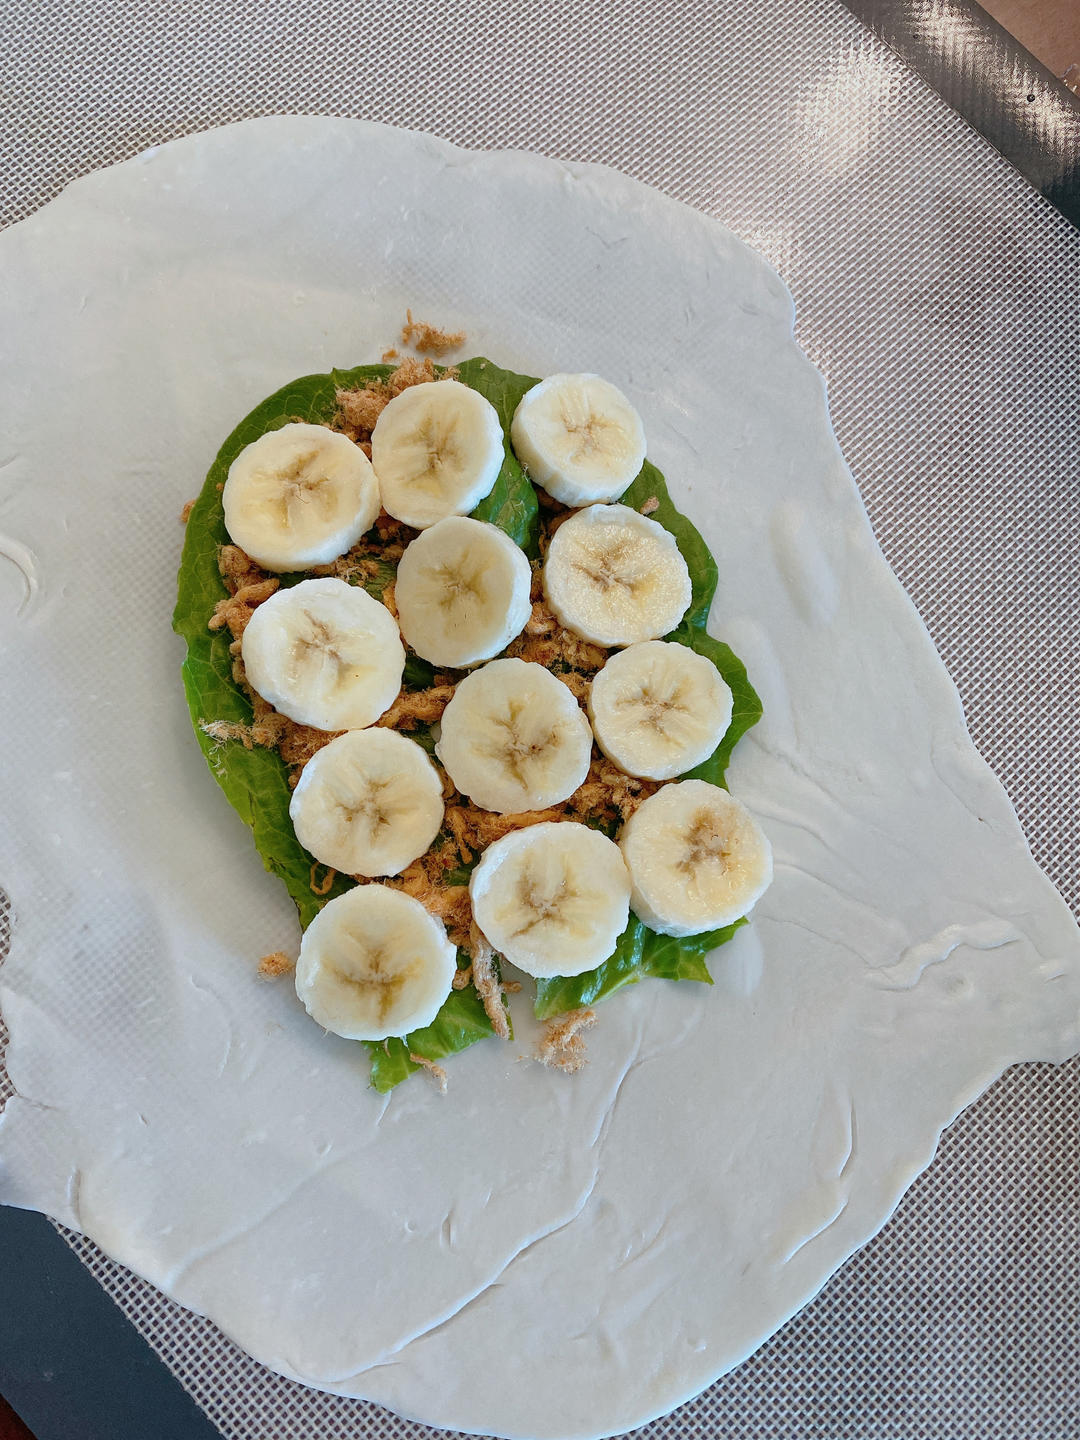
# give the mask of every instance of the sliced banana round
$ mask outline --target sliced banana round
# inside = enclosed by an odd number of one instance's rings
[[[767,888],[774,872],[769,841],[744,805],[724,790],[700,780],[689,780],[664,786],[641,804],[623,828],[618,841],[632,878],[631,908],[646,926],[662,934],[682,937],[725,927],[746,914]]]
[[[617,845],[603,834],[575,821],[541,823],[510,834],[488,846],[470,878],[470,894],[475,921],[488,942],[507,959],[533,977],[574,976],[599,965],[611,955],[629,919],[630,875]]]
[[[527,391],[517,406],[511,425],[512,446],[532,480],[563,504],[576,507],[617,499],[636,478],[645,460],[645,437],[641,418],[621,390],[596,374],[563,374],[552,375]]]
[[[335,578],[305,580],[290,588],[280,590],[256,608],[242,635],[242,655],[248,681],[260,696],[295,722],[328,731],[363,728],[373,723],[393,702],[400,691],[405,655],[397,625],[387,608],[362,589]]]
[[[316,753],[306,764],[290,800],[289,811],[298,840],[318,861],[344,874],[367,877],[397,875],[429,848],[442,824],[444,813],[441,776],[418,743],[390,729],[370,728],[343,733]]]
[[[300,570],[329,562],[344,554],[375,521],[381,506],[375,471],[363,451],[345,436],[317,424],[291,423],[267,433],[244,448],[231,464],[222,494],[226,529],[234,543],[265,569],[280,572]]]
[[[395,599],[404,640],[422,657],[438,667],[465,668],[496,655],[519,634],[531,614],[531,569],[525,553],[497,526],[465,517],[451,516],[434,523],[407,546],[397,569]]]
[[[629,775],[657,780],[670,780],[700,764],[714,752],[732,722],[733,694],[712,661],[679,643],[654,640],[633,645],[612,655],[594,678],[590,687],[589,713],[597,743],[603,753]]]
[[[377,476],[383,505],[389,514],[406,524],[421,530],[450,515],[466,515],[491,492],[504,460],[504,436],[497,412],[483,396],[458,381],[442,380],[409,387],[389,402],[379,416],[372,434],[372,463]]]
[[[312,1018],[326,1029],[348,1039],[375,1040],[404,1035],[432,1023],[451,989],[456,967],[456,950],[447,938],[444,924],[412,897],[383,885],[364,883],[328,902],[304,932],[295,974],[296,991]]]
[[[540,665],[510,658],[493,661],[462,679],[443,715],[436,753],[456,787],[481,808],[505,814],[544,808],[567,799],[584,781],[590,768],[592,729],[569,689]]]
[[[623,505],[594,505],[569,516],[552,535],[544,565],[544,592],[549,606],[563,626],[589,642],[603,646],[625,646],[666,635],[676,627],[690,605],[692,590],[688,567],[671,533],[654,521]]]

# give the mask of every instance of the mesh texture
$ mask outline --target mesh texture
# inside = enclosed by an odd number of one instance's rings
[[[508,146],[610,164],[719,218],[772,259],[797,297],[799,342],[828,378],[833,421],[886,555],[919,608],[962,695],[974,740],[1007,786],[1039,861],[1075,908],[1080,904],[1080,616],[1080,237],[995,153],[834,0],[696,4],[691,0],[614,0],[602,7],[486,0],[364,0],[184,0],[8,0],[0,10],[0,224],[23,218],[79,175],[185,133],[270,112],[344,114],[428,130],[473,148]],[[1013,1069],[946,1134],[934,1166],[914,1185],[894,1220],[832,1280],[820,1297],[729,1378],[639,1435],[780,1440],[1066,1440],[1080,1431],[1080,1063]],[[229,1440],[415,1440],[432,1432],[372,1406],[322,1395],[278,1378],[76,1236],[66,1238]],[[0,1062],[0,1105],[12,1091]]]

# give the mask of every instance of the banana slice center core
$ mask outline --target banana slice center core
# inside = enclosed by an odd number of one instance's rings
[[[364,667],[359,658],[345,654],[343,644],[347,637],[317,617],[305,612],[308,625],[307,633],[297,635],[292,642],[292,656],[296,670],[307,668],[313,662],[321,665],[332,664],[336,671],[334,682],[335,688],[339,689],[348,682],[351,674]]]
[[[611,419],[587,409],[583,414],[576,414],[568,407],[564,407],[562,417],[566,432],[578,442],[570,455],[570,459],[575,462],[590,459],[606,448],[606,433],[619,428]]]
[[[502,762],[520,785],[529,786],[528,772],[531,762],[558,743],[562,726],[553,723],[544,733],[529,735],[522,724],[524,705],[512,703],[505,715],[493,715],[492,720],[502,733],[498,739],[487,744],[484,749],[488,757]]]
[[[529,934],[540,926],[551,926],[564,931],[573,931],[575,927],[575,903],[583,899],[567,868],[558,879],[529,867],[523,870],[519,883],[517,902],[530,912],[529,917],[512,932],[512,938],[516,939]]]
[[[295,457],[287,468],[264,473],[264,478],[274,480],[279,486],[278,501],[282,523],[289,524],[293,521],[297,508],[304,508],[318,502],[325,497],[332,503],[332,496],[327,492],[320,493],[322,487],[330,482],[332,478],[319,468],[320,457],[317,451],[313,450]]]
[[[385,803],[384,794],[394,783],[386,779],[370,779],[359,792],[340,798],[336,802],[346,824],[365,824],[373,843],[380,829],[392,827],[393,819]]]
[[[617,701],[617,708],[644,712],[643,716],[634,716],[640,722],[667,735],[670,722],[677,715],[691,714],[691,707],[687,704],[684,686],[678,686],[671,692],[666,694],[657,692],[646,681],[636,695],[624,697]]]
[[[633,541],[619,538],[599,553],[591,555],[587,560],[573,560],[572,565],[575,570],[584,575],[605,592],[617,587],[633,595],[640,587],[644,577],[634,564],[633,555]]]
[[[728,847],[728,837],[719,819],[708,811],[703,809],[694,819],[685,834],[686,851],[677,868],[691,876],[705,865],[719,864],[724,870],[733,853]]]
[[[423,466],[411,479],[419,488],[432,495],[441,495],[443,488],[443,473],[447,468],[456,469],[461,467],[463,460],[459,444],[452,428],[429,420],[421,425],[419,432],[421,453],[425,457]]]
[[[306,616],[309,627],[309,634],[297,636],[293,648],[298,658],[306,658],[312,651],[323,654],[341,664],[341,655],[336,647],[334,633],[327,623],[307,613]]]
[[[478,569],[466,570],[464,566],[447,563],[440,566],[436,572],[440,587],[439,602],[442,608],[447,610],[455,608],[464,598],[483,599],[483,589],[481,581],[481,573]]]
[[[386,1021],[402,990],[422,970],[422,961],[415,956],[403,963],[385,947],[373,944],[366,937],[350,932],[348,938],[354,943],[366,969],[363,973],[338,969],[337,974],[342,983],[377,1005],[379,1023]]]
[[[565,881],[552,891],[546,894],[541,893],[531,881],[531,877],[526,877],[522,887],[522,903],[529,908],[532,913],[530,918],[512,933],[514,938],[528,934],[538,926],[552,921],[557,924],[561,923],[560,908],[569,896],[569,888]]]

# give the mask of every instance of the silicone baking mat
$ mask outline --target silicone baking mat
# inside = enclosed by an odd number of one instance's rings
[[[17,221],[78,175],[188,132],[274,111],[346,114],[432,131],[465,146],[512,146],[612,165],[719,218],[772,259],[795,294],[800,342],[828,378],[834,423],[886,554],[916,602],[962,694],[973,736],[1013,797],[1037,857],[1075,908],[1080,900],[1080,325],[1080,236],[942,101],[834,0],[696,4],[691,0],[612,0],[604,6],[518,0],[237,0],[224,6],[204,0],[9,0],[0,10],[0,222]],[[806,1440],[1066,1440],[1080,1431],[1080,1064],[1014,1069],[946,1134],[939,1154],[886,1229],[833,1279],[821,1297],[735,1373],[640,1435]],[[435,1434],[371,1406],[321,1395],[275,1377],[76,1236],[77,1251],[229,1440],[386,1440]]]

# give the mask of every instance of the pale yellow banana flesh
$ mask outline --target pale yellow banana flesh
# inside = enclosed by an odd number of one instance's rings
[[[339,735],[307,762],[290,800],[290,814],[299,842],[320,862],[344,874],[369,877],[397,875],[429,848],[439,831],[444,815],[441,777],[418,743],[392,730],[375,727]]]
[[[266,570],[295,571],[330,562],[345,553],[374,523],[381,505],[375,472],[363,451],[345,436],[319,425],[292,423],[263,435],[239,453],[230,467],[222,496],[226,527],[233,542]]]
[[[513,963],[533,976],[575,975],[596,967],[610,956],[629,916],[630,876],[617,846],[601,833],[577,822],[542,823],[512,833],[488,847],[470,879],[470,893],[477,925],[493,947]]]
[[[359,885],[328,902],[305,930],[296,969],[296,992],[313,1018],[327,1029],[348,1039],[373,1040],[402,1035],[431,1024],[450,991],[456,968],[456,951],[447,938],[443,924],[413,898],[383,885]]]
[[[563,626],[590,642],[607,647],[621,647],[660,637],[674,630],[690,605],[692,589],[687,565],[671,533],[654,521],[623,505],[594,505],[571,515],[553,534],[544,562],[544,589],[547,603]]]
[[[767,838],[744,805],[725,790],[697,779],[666,785],[643,802],[623,828],[618,841],[633,881],[631,907],[646,926],[663,934],[685,936],[726,927],[748,913],[772,880],[772,852]]]
[[[501,424],[494,406],[476,391],[452,379],[411,386],[392,399],[380,414],[372,434],[372,462],[379,484],[383,507],[395,518],[415,528],[423,529],[450,515],[467,515],[491,492],[506,454]]]
[[[658,780],[670,780],[694,768],[714,753],[731,721],[733,700],[730,689],[709,659],[676,642],[647,641],[613,654],[591,682],[588,710],[597,742],[604,754],[630,775]]]
[[[393,702],[400,689],[405,657],[397,625],[387,608],[361,588],[332,577],[305,581],[276,593],[257,607],[242,636],[242,654],[249,682],[259,694],[283,714],[299,723],[330,731],[362,728],[373,723]]]
[[[645,438],[641,419],[624,394],[611,383],[593,374],[558,374],[547,378],[525,393],[514,414],[511,430],[514,449],[532,480],[565,505],[576,507],[617,500],[637,476],[645,459]]]
[[[521,632],[530,615],[531,570],[525,553],[499,527],[465,517],[447,517],[424,531],[408,545],[398,567],[394,596],[402,633],[415,652],[437,666],[465,668],[497,655]]]
[[[436,753],[456,786],[482,808],[504,813],[538,809],[565,801],[584,782],[591,762],[592,729],[569,689],[540,665],[511,658],[492,661],[459,682],[454,697],[443,714]]]

